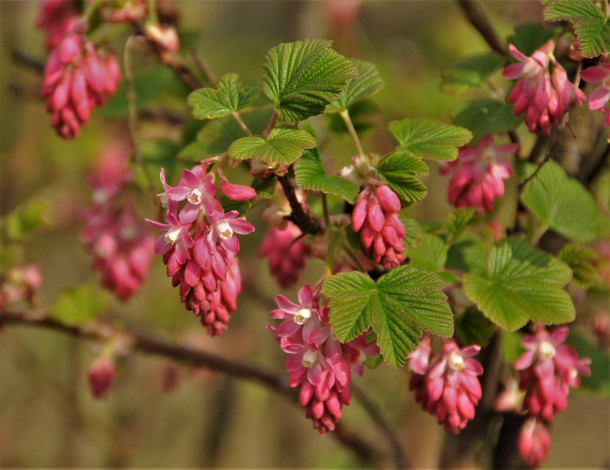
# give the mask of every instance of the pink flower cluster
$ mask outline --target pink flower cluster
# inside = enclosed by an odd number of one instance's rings
[[[453,170],[453,175],[449,183],[448,196],[448,201],[456,207],[476,207],[479,213],[493,211],[494,201],[504,195],[504,185],[503,180],[512,177],[513,169],[510,163],[502,157],[513,155],[518,148],[518,144],[510,144],[496,145],[492,134],[487,134],[476,145],[461,147],[456,161],[448,163],[445,169],[440,170],[443,174]]]
[[[543,326],[538,326],[534,334],[524,336],[522,343],[527,351],[514,363],[514,368],[520,372],[519,386],[525,393],[523,409],[531,418],[523,424],[518,443],[518,451],[526,464],[537,466],[546,460],[551,442],[545,422],[553,422],[555,412],[566,410],[569,389],[579,387],[581,375],[590,375],[590,358],[578,358],[576,351],[571,346],[563,344],[568,335],[569,330],[566,326],[555,329],[551,334]]]
[[[525,112],[525,121],[531,133],[550,135],[552,125],[558,123],[569,106],[573,102],[579,106],[586,97],[583,92],[577,88],[568,80],[566,71],[556,60],[552,54],[555,47],[554,41],[548,41],[529,57],[520,52],[513,44],[509,45],[509,51],[519,63],[508,65],[503,72],[503,77],[510,79],[520,79],[511,91],[508,97],[508,101],[514,104],[514,114],[518,115]],[[549,62],[552,69],[549,73]]]
[[[610,106],[605,106],[610,100],[610,57],[606,57],[606,60],[602,62],[599,66],[589,67],[581,72],[581,78],[588,83],[600,83],[600,85],[595,88],[589,98],[589,107],[591,110],[595,110],[599,109],[604,115],[605,119],[604,124],[606,127],[610,127]]]
[[[47,110],[52,116],[51,122],[58,135],[65,139],[70,140],[79,134],[81,125],[87,123],[91,112],[96,106],[100,106],[116,91],[120,78],[120,69],[113,51],[98,49],[84,36],[75,32],[70,32],[64,37],[50,54],[44,70],[44,80],[41,94],[47,101]]]
[[[241,279],[238,263],[235,257],[239,250],[239,242],[235,234],[250,234],[255,228],[235,211],[225,212],[215,196],[214,174],[206,174],[209,163],[204,163],[189,170],[183,170],[179,185],[172,187],[166,183],[164,170],[160,170],[164,191],[160,196],[163,205],[166,209],[165,223],[148,220],[154,227],[165,232],[157,237],[154,248],[156,254],[162,254],[167,268],[167,275],[172,278],[172,284],[179,287],[181,300],[189,311],[200,317],[201,322],[212,336],[220,335],[227,327],[231,311],[236,310],[236,298],[241,289]],[[223,182],[220,189],[226,194],[230,194],[235,198],[253,196],[250,188]]]
[[[302,234],[299,228],[291,222],[286,222],[284,229],[271,227],[266,234],[261,244],[259,252],[259,256],[263,258],[268,256],[269,268],[270,272],[280,286],[286,289],[292,287],[298,280],[299,276],[305,265],[305,259],[311,252],[310,246],[302,239]]]
[[[154,238],[148,233],[147,228],[140,220],[132,204],[122,197],[125,186],[131,176],[127,164],[130,155],[128,145],[121,141],[117,141],[110,144],[102,154],[89,179],[89,185],[94,189],[93,204],[84,212],[85,226],[79,234],[86,250],[93,255],[92,269],[102,272],[102,285],[113,293],[120,299],[125,301],[138,291],[147,278],[149,266],[153,253]]]
[[[401,207],[399,197],[384,183],[372,183],[360,192],[356,201],[352,217],[352,226],[354,231],[361,231],[361,240],[366,254],[374,259],[376,263],[381,263],[387,270],[398,266],[402,263],[404,249],[403,240],[406,235],[405,229],[397,214]]]
[[[40,4],[40,10],[35,23],[36,27],[44,31],[46,35],[45,40],[45,46],[50,51],[55,49],[65,35],[74,27],[79,16],[75,8],[75,4],[73,0],[43,0]]]
[[[298,293],[298,305],[279,294],[276,298],[279,308],[271,312],[271,317],[282,321],[278,327],[270,326],[270,330],[277,335],[277,340],[288,357],[286,363],[286,371],[290,373],[288,385],[293,388],[300,387],[299,403],[305,410],[306,417],[312,419],[314,427],[322,434],[332,431],[342,414],[342,406],[350,404],[351,396],[349,387],[352,372],[358,375],[363,373],[363,359],[379,354],[379,350],[375,342],[367,342],[365,333],[348,343],[343,344],[334,338],[330,328],[328,316],[329,310],[326,305],[320,305],[320,293],[314,292],[307,283]]]
[[[428,335],[423,338],[417,348],[409,355],[408,366],[413,372],[410,381],[410,389],[415,391],[416,402],[421,403],[423,409],[432,414],[436,414],[439,424],[443,424],[447,431],[458,434],[475,415],[475,408],[482,395],[482,390],[477,376],[482,374],[483,370],[481,364],[471,357],[480,352],[480,347],[476,345],[469,346],[462,349],[452,340],[443,340],[442,350],[433,354],[432,347],[432,337]]]

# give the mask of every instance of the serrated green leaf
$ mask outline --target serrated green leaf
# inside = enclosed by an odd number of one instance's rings
[[[444,69],[441,74],[442,79],[441,86],[441,91],[449,93],[461,93],[476,87],[482,83],[485,78],[501,68],[504,64],[504,58],[499,54],[493,51],[464,58],[454,62]]]
[[[568,177],[560,165],[550,160],[541,168],[536,177],[526,185],[521,198],[526,207],[541,220],[544,224],[573,241],[585,243],[594,239],[599,225],[595,202],[589,192],[576,180]]]
[[[419,245],[414,249],[409,251],[409,257],[411,260],[411,265],[420,269],[433,272],[438,272],[444,267],[447,260],[447,247],[441,238],[434,235],[425,233],[421,237]]]
[[[507,43],[512,44],[520,51],[527,56],[531,56],[533,52],[545,43],[555,35],[555,31],[546,29],[538,22],[536,23],[529,23],[520,25],[515,28],[515,32],[507,38]]]
[[[380,179],[388,184],[393,191],[405,202],[410,203],[418,201],[424,198],[427,193],[427,188],[415,175],[427,175],[429,171],[428,166],[423,161],[416,157],[405,151],[397,151],[386,158],[380,163],[377,169],[377,174]]]
[[[591,0],[552,0],[545,5],[544,12],[544,19],[547,21],[569,21],[573,25],[576,35],[579,40],[579,47],[584,57],[591,58],[607,53],[610,49],[610,27],[607,22],[606,14]]]
[[[91,320],[101,312],[105,303],[105,298],[104,294],[99,288],[87,285],[80,285],[66,288],[60,292],[51,311],[51,316],[69,326],[79,326]]]
[[[404,151],[415,157],[442,160],[456,160],[458,153],[458,148],[471,140],[472,136],[471,132],[464,128],[447,124],[431,119],[424,118],[416,119],[407,118],[400,121],[392,121],[389,125],[389,130],[399,143],[399,150]]]
[[[474,273],[483,275],[486,271],[487,267],[487,263],[490,247],[477,236],[470,233],[466,233],[459,237],[449,248],[447,256],[447,261],[445,265],[448,268],[466,272]]]
[[[357,76],[357,71],[350,61],[330,48],[331,41],[306,39],[308,40],[281,44],[271,49],[267,54],[264,65],[263,90],[266,96],[276,104],[276,109],[281,119],[289,121],[300,121],[322,113],[327,105],[338,97],[349,81]]]
[[[473,307],[468,307],[464,312],[455,318],[455,326],[456,334],[464,345],[469,345],[476,344],[484,348],[488,345],[494,333],[494,328],[488,319],[484,317],[480,311]]]
[[[350,81],[341,93],[338,99],[330,103],[326,108],[325,113],[336,113],[348,109],[352,104],[370,96],[380,91],[385,85],[375,65],[366,61],[355,59],[351,59],[351,61],[358,71],[358,76]]]
[[[475,141],[489,134],[506,132],[517,127],[523,118],[513,115],[513,105],[508,103],[503,103],[493,99],[481,99],[468,102],[453,118],[455,124],[467,128],[472,132]]]
[[[419,242],[421,235],[421,228],[419,225],[414,219],[408,218],[404,212],[398,214],[399,219],[404,226],[406,235],[404,239],[405,252],[412,248],[416,247]]]
[[[463,279],[464,290],[469,299],[476,303],[487,318],[508,331],[514,331],[525,325],[530,319],[546,324],[555,324],[568,322],[574,320],[575,312],[570,296],[562,288],[572,278],[569,267],[545,252],[535,249],[525,241],[515,238],[507,238],[496,244],[490,252],[487,265],[487,271],[484,275],[466,274]]]
[[[1,232],[2,238],[12,241],[20,241],[27,237],[40,228],[47,224],[44,215],[47,210],[47,204],[44,200],[33,199],[17,207],[0,221]]]
[[[230,115],[251,104],[257,97],[260,91],[255,88],[249,87],[244,88],[238,75],[236,74],[227,74],[220,78],[217,89],[207,88],[203,88],[196,90],[189,94],[187,102],[192,108],[192,114],[195,119],[216,119]]]
[[[584,287],[590,287],[594,285],[598,278],[598,273],[593,264],[598,258],[597,253],[590,248],[581,245],[569,244],[563,248],[558,257],[562,261],[568,265],[572,271],[573,275],[573,280],[578,284]]]
[[[476,208],[470,208],[464,208],[458,209],[451,214],[447,229],[448,229],[446,240],[447,245],[451,245],[454,241],[458,239],[467,227],[472,224],[476,217]]]
[[[416,347],[424,329],[446,337],[453,335],[453,315],[441,290],[444,282],[435,274],[421,271],[411,266],[401,266],[380,277],[376,284],[367,275],[358,272],[340,273],[330,277],[323,283],[322,292],[329,298],[330,318],[334,332],[341,341],[349,341],[370,328],[378,335],[378,344],[385,360],[392,366],[403,366],[408,354]]]
[[[295,178],[298,185],[301,189],[318,190],[328,194],[332,194],[340,197],[353,204],[359,192],[359,186],[352,182],[336,176],[328,176],[325,172],[320,154],[318,149],[306,150],[301,158],[294,165]]]
[[[581,376],[581,383],[580,390],[596,393],[606,396],[610,395],[610,356],[607,351],[603,351],[596,348],[592,345],[584,338],[576,334],[570,334],[566,340],[566,343],[573,347],[577,352],[579,358],[587,357],[591,359],[590,367],[591,371],[591,376]]]
[[[237,140],[229,147],[228,153],[231,158],[239,159],[258,158],[267,162],[276,162],[288,164],[293,162],[299,158],[305,150],[316,147],[317,143],[316,139],[306,131],[297,129],[281,128],[273,128],[266,139],[259,137],[244,137]]]

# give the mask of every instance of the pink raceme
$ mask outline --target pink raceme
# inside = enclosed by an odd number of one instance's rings
[[[279,285],[284,288],[290,288],[297,282],[301,272],[305,266],[305,258],[311,253],[310,246],[303,240],[301,230],[291,222],[287,222],[284,229],[280,229],[271,227],[266,234],[261,244],[259,252],[259,256],[263,258],[268,257],[269,269],[271,274]]]
[[[35,22],[35,26],[45,32],[45,47],[50,51],[56,48],[62,39],[75,25],[79,17],[78,13],[72,0],[43,0],[40,4],[40,10]]]

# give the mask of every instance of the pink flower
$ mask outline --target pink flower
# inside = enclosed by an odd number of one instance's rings
[[[110,390],[116,376],[116,372],[114,362],[109,358],[103,355],[101,355],[91,363],[88,373],[88,381],[90,392],[95,399],[102,399],[106,397]]]
[[[43,277],[39,266],[33,262],[26,265],[13,266],[4,273],[0,274],[0,308],[5,305],[9,304],[13,304],[24,300],[30,302],[32,301],[35,293],[41,286],[43,282]]]
[[[46,34],[45,41],[46,48],[50,51],[55,49],[64,36],[74,27],[79,16],[75,8],[73,0],[43,0],[40,4],[40,10],[35,23],[36,27],[43,30]]]
[[[527,351],[514,363],[514,368],[520,372],[519,387],[526,392],[522,408],[532,416],[536,416],[548,422],[553,422],[555,412],[565,410],[570,387],[576,388],[580,386],[580,375],[590,375],[589,365],[591,361],[587,358],[579,359],[575,350],[570,346],[563,344],[568,335],[569,330],[566,326],[555,329],[551,334],[543,326],[538,326],[534,335],[524,335],[522,344]]]
[[[281,287],[285,288],[289,288],[294,285],[297,281],[301,272],[305,266],[305,258],[310,254],[310,246],[304,242],[300,229],[288,221],[284,230],[271,227],[266,234],[261,244],[259,252],[259,257],[269,257],[269,269],[272,275]]]
[[[525,421],[521,428],[518,438],[518,442],[517,446],[520,457],[527,466],[536,467],[541,466],[547,458],[551,447],[551,437],[547,428],[543,422],[533,417]]]
[[[372,184],[362,190],[356,201],[352,217],[352,226],[355,231],[361,231],[361,240],[367,255],[372,257],[376,263],[380,263],[387,269],[399,266],[403,260],[404,245],[403,240],[406,235],[404,227],[397,214],[401,207],[399,198],[386,184]]]
[[[454,173],[449,183],[448,198],[450,203],[457,207],[476,207],[479,213],[493,211],[494,201],[504,195],[504,185],[503,180],[511,177],[513,173],[512,165],[502,157],[512,155],[517,149],[519,144],[512,144],[496,145],[492,135],[488,134],[480,140],[476,146],[466,146],[461,148],[456,161],[451,167]]]
[[[88,122],[90,113],[95,107],[101,105],[116,91],[120,77],[119,65],[113,53],[109,50],[104,51],[96,48],[91,42],[82,35],[72,32],[65,36],[49,56],[44,72],[44,80],[41,94],[47,101],[47,110],[52,116],[52,124],[58,135],[65,139],[70,140],[79,134],[81,125]]]
[[[241,201],[250,199],[256,196],[256,192],[253,188],[246,186],[235,184],[230,184],[225,176],[221,176],[220,181],[220,192],[230,199],[237,201]]]
[[[600,85],[594,89],[589,98],[589,108],[592,110],[601,109],[610,99],[610,62],[606,62],[594,67],[589,67],[581,72],[581,78],[588,83],[600,83]]]
[[[453,340],[443,340],[442,352],[432,353],[430,339],[424,338],[416,350],[410,354],[408,365],[413,372],[410,382],[410,389],[415,391],[416,402],[421,403],[423,409],[432,414],[436,414],[439,424],[443,424],[447,431],[457,434],[464,428],[469,420],[474,418],[476,406],[481,397],[481,387],[477,377],[483,373],[483,367],[471,357],[479,353],[480,347],[475,345],[460,349]]]
[[[165,181],[165,174],[163,168],[161,174],[161,180],[166,191],[160,195],[162,202],[169,204],[168,208],[171,212],[175,212],[176,205],[171,203],[179,203],[186,200],[186,203],[180,210],[179,218],[181,223],[188,224],[196,220],[201,210],[204,216],[210,216],[216,211],[223,211],[215,196],[216,188],[213,183],[213,175],[206,173],[207,165],[197,165],[191,170],[184,169],[179,184],[175,187],[170,187]]]

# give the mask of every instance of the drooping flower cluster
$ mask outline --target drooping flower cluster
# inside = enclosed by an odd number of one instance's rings
[[[540,465],[547,457],[551,442],[545,422],[553,422],[555,412],[566,410],[569,389],[580,387],[580,375],[590,375],[590,358],[578,358],[576,351],[571,346],[563,344],[569,333],[568,327],[559,327],[550,334],[543,326],[538,326],[534,334],[524,336],[522,343],[527,351],[514,363],[514,368],[519,371],[519,386],[525,393],[522,409],[532,418],[524,423],[518,440],[518,452],[527,465]]]
[[[260,257],[268,257],[269,267],[270,272],[280,286],[284,288],[291,288],[298,280],[299,276],[305,265],[305,259],[310,253],[310,246],[303,240],[301,230],[291,222],[286,222],[284,229],[271,227],[266,234],[261,244],[259,252]]]
[[[45,46],[50,51],[55,49],[65,35],[74,27],[79,16],[75,8],[73,0],[43,0],[40,4],[40,10],[35,22],[35,26],[45,32]]]
[[[236,310],[236,298],[241,289],[241,280],[238,263],[235,257],[239,250],[239,242],[235,234],[250,234],[255,228],[235,211],[225,212],[215,196],[214,174],[206,174],[209,163],[204,163],[189,170],[183,170],[179,185],[172,187],[166,183],[164,170],[161,171],[161,179],[165,192],[159,195],[166,210],[165,223],[148,220],[154,227],[165,232],[157,237],[154,248],[156,254],[162,254],[167,268],[167,275],[172,278],[172,284],[179,287],[181,300],[189,310],[199,317],[202,324],[206,326],[210,335],[217,336],[226,330],[231,311]],[[250,195],[252,189],[231,184],[230,192],[225,183],[221,189],[235,197]]]
[[[114,53],[108,49],[97,48],[84,36],[75,32],[71,32],[64,37],[50,54],[44,70],[44,80],[41,94],[47,101],[47,110],[52,116],[51,122],[58,135],[65,139],[70,140],[79,134],[81,125],[87,123],[91,112],[95,107],[103,104],[116,90],[120,79],[120,69]]]
[[[423,409],[432,414],[436,414],[439,424],[443,424],[447,431],[458,434],[475,415],[475,409],[482,395],[482,390],[477,376],[482,374],[483,370],[481,363],[471,358],[481,350],[479,346],[473,345],[460,349],[453,339],[443,340],[442,350],[434,354],[432,350],[432,336],[426,336],[420,342],[417,348],[409,355],[408,366],[413,372],[410,381],[410,389],[415,391],[416,401],[421,404]]]
[[[384,183],[372,183],[361,191],[357,198],[352,216],[352,226],[354,231],[361,231],[361,240],[366,254],[374,259],[376,263],[381,263],[387,270],[402,264],[404,248],[403,241],[406,235],[405,229],[397,214],[401,207],[399,197]]]
[[[351,403],[351,393],[349,387],[352,372],[360,376],[363,371],[363,359],[378,354],[379,350],[375,342],[367,342],[365,333],[347,344],[342,343],[333,337],[328,318],[329,310],[327,306],[320,303],[320,293],[314,292],[307,283],[298,293],[298,305],[279,294],[276,298],[279,308],[270,312],[272,319],[283,320],[279,326],[269,326],[270,330],[277,335],[277,340],[288,357],[286,361],[286,371],[290,373],[289,386],[293,388],[300,387],[299,403],[305,410],[306,417],[312,419],[314,427],[322,434],[332,431],[342,414],[342,407]]]
[[[610,57],[607,57],[599,66],[589,67],[581,72],[581,79],[588,83],[600,83],[589,96],[589,108],[592,110],[599,110],[603,113],[605,118],[604,123],[605,127],[610,127],[610,106],[606,106],[610,99]]]
[[[131,176],[127,164],[130,153],[128,145],[121,141],[115,141],[109,145],[101,155],[89,179],[89,185],[94,189],[93,204],[84,212],[85,226],[79,234],[86,250],[93,255],[92,269],[102,272],[102,285],[112,292],[120,299],[125,301],[138,291],[147,278],[149,266],[153,253],[154,239],[138,216],[131,202],[122,197],[125,187]]]
[[[553,55],[555,45],[553,41],[549,41],[537,49],[529,58],[513,45],[509,44],[509,51],[519,63],[508,65],[503,72],[503,77],[514,80],[519,79],[517,83],[508,95],[508,101],[514,104],[514,114],[518,115],[525,112],[524,119],[531,133],[550,135],[552,125],[558,123],[569,106],[572,102],[578,105],[586,98],[583,92],[575,87],[568,79],[566,71],[557,61]],[[549,63],[552,67],[549,73]]]
[[[511,165],[504,157],[514,154],[518,147],[517,143],[511,144],[495,145],[493,135],[489,134],[480,139],[477,145],[460,147],[457,159],[446,166],[441,172],[446,173],[453,170],[453,175],[449,183],[448,196],[449,202],[457,208],[466,207],[475,207],[479,213],[492,211],[496,199],[501,198],[504,194],[504,184],[503,180],[512,177],[513,169]]]

